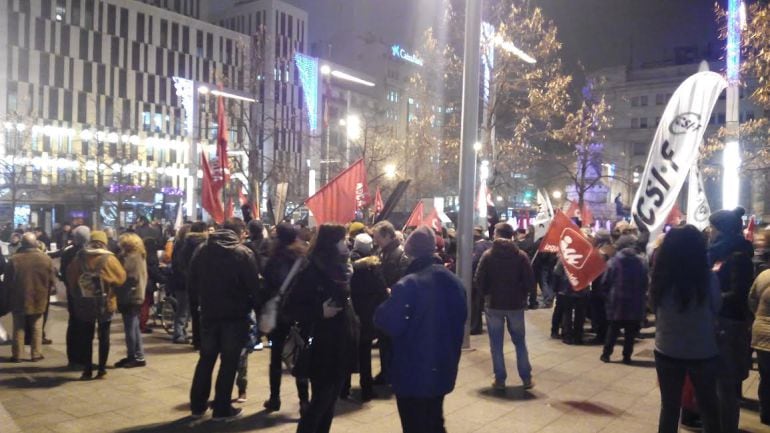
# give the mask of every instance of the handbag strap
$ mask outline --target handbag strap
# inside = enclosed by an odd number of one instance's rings
[[[296,275],[302,263],[302,257],[298,257],[294,262],[290,270],[279,289],[279,296],[283,296],[285,292],[289,285]]]

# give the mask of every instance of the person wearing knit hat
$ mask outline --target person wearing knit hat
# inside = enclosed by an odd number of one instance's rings
[[[443,405],[444,397],[454,389],[460,357],[467,311],[465,288],[460,280],[445,267],[434,263],[435,238],[431,228],[421,225],[410,235],[405,244],[405,251],[413,259],[406,271],[406,275],[391,287],[391,296],[377,308],[374,317],[374,325],[391,338],[393,354],[390,367],[389,378],[396,398],[403,431],[408,432],[444,431]]]
[[[97,243],[101,244],[100,248],[105,248],[108,242],[107,234],[103,231],[92,231],[90,239],[90,244],[95,247]]]
[[[353,253],[359,252],[358,253],[363,256],[367,256],[371,253],[373,245],[373,240],[367,233],[361,233],[356,235],[354,239],[353,249]]]
[[[348,234],[350,237],[354,237],[361,233],[363,233],[365,229],[365,225],[361,222],[355,221],[350,224],[348,228]]]
[[[414,260],[428,256],[432,257],[436,250],[436,240],[435,235],[431,229],[427,226],[424,225],[419,227],[410,234],[405,243],[404,250],[407,256]]]
[[[737,432],[740,412],[739,403],[741,384],[747,378],[751,365],[749,361],[751,323],[753,319],[747,300],[754,277],[753,258],[753,245],[742,236],[742,218],[746,211],[741,206],[733,210],[721,210],[714,213],[709,217],[711,232],[708,250],[709,263],[717,276],[722,294],[722,305],[718,315],[717,327],[718,343],[723,367],[721,368],[717,378],[720,396],[720,415],[723,432]]]

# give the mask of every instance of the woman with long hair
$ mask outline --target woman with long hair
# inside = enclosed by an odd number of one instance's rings
[[[290,317],[299,322],[313,342],[308,350],[307,371],[294,374],[309,377],[312,388],[312,395],[308,409],[302,414],[296,433],[329,433],[336,403],[344,382],[351,369],[355,354],[356,319],[350,300],[350,280],[352,269],[349,263],[349,251],[345,241],[346,233],[344,226],[336,224],[323,224],[319,229],[310,246],[307,267],[301,271],[287,301]]]
[[[127,351],[127,356],[116,363],[115,368],[127,368],[142,367],[146,365],[143,349],[140,326],[140,312],[145,299],[145,292],[148,278],[146,261],[147,253],[142,239],[134,233],[125,233],[117,239],[120,250],[119,258],[126,272],[126,283],[116,290],[119,310],[123,316],[125,339]]]
[[[716,320],[721,304],[721,297],[717,280],[709,266],[706,242],[702,234],[692,224],[672,229],[665,237],[658,252],[652,272],[650,300],[652,308],[656,315],[655,360],[661,395],[661,405],[658,433],[674,433],[678,431],[683,386],[686,374],[692,382],[702,417],[704,432],[709,433],[720,432],[720,424],[716,377],[719,369],[719,351],[716,338]]]

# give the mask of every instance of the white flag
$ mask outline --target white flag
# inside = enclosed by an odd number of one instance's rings
[[[542,238],[545,234],[554,216],[554,212],[550,201],[547,195],[540,190],[537,193],[538,213],[532,223],[535,228],[535,240]]]
[[[182,227],[183,223],[183,200],[180,198],[178,205],[176,219],[175,218],[174,229],[178,230]]]
[[[709,121],[714,106],[720,94],[727,86],[726,80],[719,74],[707,71],[694,74],[685,80],[677,89],[665,109],[652,142],[645,169],[631,208],[634,222],[641,229],[655,234],[661,229],[677,198],[686,179],[689,169],[697,159],[698,149]]]
[[[701,231],[709,226],[709,218],[711,211],[705,192],[701,175],[696,162],[691,168],[689,172],[688,187],[687,214],[687,223],[693,225]]]

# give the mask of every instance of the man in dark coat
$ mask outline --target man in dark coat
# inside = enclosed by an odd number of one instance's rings
[[[526,390],[533,387],[530,363],[526,344],[524,314],[528,296],[535,284],[534,274],[527,254],[521,250],[513,239],[513,228],[506,223],[498,223],[495,228],[495,238],[492,248],[483,254],[474,278],[476,284],[482,291],[487,301],[486,315],[495,379],[492,387],[497,390],[504,390],[507,376],[503,353],[504,328],[506,323],[516,350],[518,373]]]
[[[208,226],[203,222],[197,221],[192,224],[189,233],[186,235],[177,266],[184,276],[185,281],[189,281],[189,277],[192,257],[199,246],[205,243],[208,237]],[[191,324],[192,324],[192,345],[197,351],[200,347],[200,325],[199,302],[199,294],[196,287],[186,284],[188,295]]]
[[[484,308],[483,292],[473,283],[471,292],[470,335],[480,335],[483,331],[482,316]],[[472,274],[475,275],[478,264],[483,254],[492,246],[492,241],[483,237],[484,229],[480,226],[474,227],[473,236],[474,242],[472,256]]]
[[[374,319],[374,324],[393,339],[393,355],[390,377],[395,395],[404,433],[432,433],[444,432],[443,405],[444,396],[454,389],[460,357],[467,311],[465,290],[461,281],[443,266],[435,264],[433,256],[435,249],[435,236],[429,227],[421,226],[410,235],[405,245],[405,251],[413,259],[407,270],[407,275],[392,286],[392,296],[377,308]]]
[[[753,316],[748,307],[748,294],[754,278],[753,255],[753,245],[742,236],[743,225],[742,218],[745,212],[744,208],[739,207],[734,210],[720,210],[710,215],[709,220],[711,227],[711,237],[709,247],[709,261],[719,281],[722,294],[722,304],[718,319],[718,341],[722,365],[718,379],[718,391],[720,403],[720,417],[723,433],[737,433],[740,411],[739,400],[742,381],[747,378],[751,363],[750,352],[750,329]]]
[[[648,271],[646,263],[636,248],[638,240],[634,235],[622,235],[614,245],[618,251],[608,264],[608,268],[604,276],[605,286],[608,290],[606,302],[606,309],[609,326],[602,354],[600,358],[603,362],[609,362],[620,330],[624,329],[623,363],[630,364],[635,340],[639,333],[641,322],[644,318],[646,307],[646,295],[648,284]]]
[[[196,250],[190,263],[188,283],[200,296],[201,341],[200,353],[190,392],[191,409],[193,417],[202,417],[208,407],[208,400],[211,388],[211,375],[218,357],[220,361],[214,401],[212,406],[214,420],[226,421],[240,416],[243,409],[231,407],[231,396],[240,354],[248,338],[249,324],[248,316],[251,311],[260,311],[264,299],[260,292],[256,261],[252,252],[240,241],[246,225],[239,218],[226,221],[222,229],[210,235],[206,243]]]

